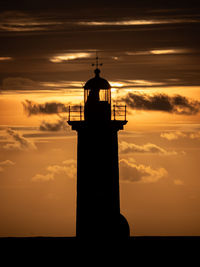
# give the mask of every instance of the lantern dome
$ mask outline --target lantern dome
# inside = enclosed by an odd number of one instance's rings
[[[111,86],[107,80],[103,78],[101,78],[99,74],[100,74],[100,70],[97,68],[96,70],[95,68],[94,74],[95,72],[95,77],[87,81],[84,87],[84,89],[104,89],[104,90],[112,88],[111,87]]]

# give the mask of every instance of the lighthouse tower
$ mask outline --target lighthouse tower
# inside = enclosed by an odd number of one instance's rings
[[[115,106],[111,109],[111,87],[108,81],[100,77],[100,70],[97,62],[95,72],[95,77],[87,81],[84,87],[84,108],[78,107],[79,117],[73,117],[73,107],[69,107],[69,115],[68,124],[72,126],[72,130],[76,130],[78,135],[77,150],[77,195],[76,232],[77,238],[103,238],[120,239],[129,237],[129,226],[124,216],[120,214],[119,174],[118,155],[118,131],[123,130],[123,126],[127,123],[126,116],[126,108],[124,105],[121,113],[122,106]],[[118,115],[124,116],[118,120]],[[77,112],[77,106],[75,107]]]

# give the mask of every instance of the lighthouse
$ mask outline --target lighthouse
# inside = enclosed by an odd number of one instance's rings
[[[120,213],[119,171],[118,152],[118,131],[122,129],[127,122],[126,117],[126,106],[112,106],[111,91],[111,86],[107,80],[101,77],[97,56],[96,68],[94,71],[94,77],[88,80],[84,86],[84,107],[69,107],[69,114],[68,123],[77,133],[77,186],[76,219],[76,237],[82,239],[91,238],[100,239],[104,238],[117,239],[128,238],[130,233],[128,223],[124,216]]]

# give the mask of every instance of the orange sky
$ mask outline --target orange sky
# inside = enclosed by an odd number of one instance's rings
[[[3,94],[1,98],[1,114],[0,118],[1,124],[0,138],[1,144],[0,168],[1,182],[1,236],[20,236],[41,235],[60,236],[65,235],[70,236],[75,234],[76,184],[76,135],[65,124],[66,128],[61,127],[58,131],[40,130],[43,121],[55,124],[59,121],[58,115],[33,115],[28,117],[23,108],[22,101],[33,98],[38,104],[53,100],[54,93],[45,93],[37,95],[33,93],[25,94]],[[199,125],[199,115],[178,115],[154,111],[145,111],[139,110],[128,114],[128,123],[124,131],[119,133],[120,181],[121,211],[128,219],[132,235],[199,235],[199,209],[199,167],[198,160],[200,152],[199,147],[200,136]],[[25,147],[7,131],[8,127],[27,141]],[[69,92],[69,96],[59,98],[55,93],[55,99],[64,101],[70,98]],[[141,176],[139,181],[134,181],[134,175],[139,172]],[[62,117],[66,120],[67,114],[63,112]]]

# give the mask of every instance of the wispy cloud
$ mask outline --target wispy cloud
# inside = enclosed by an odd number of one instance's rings
[[[66,80],[50,81],[35,81],[27,78],[19,77],[10,77],[3,79],[1,87],[0,85],[0,90],[5,91],[19,91],[23,92],[40,91],[44,91],[48,92],[51,91],[66,90],[70,93],[74,94],[75,92],[81,95],[83,91],[83,88],[85,81]],[[145,88],[152,87],[170,86],[173,84],[180,84],[180,79],[170,79],[162,81],[139,79],[122,79],[120,80],[113,80],[109,81],[113,89],[127,89],[132,90],[130,89],[145,87]]]
[[[128,20],[110,21],[83,21],[77,22],[78,25],[89,26],[135,26],[150,25],[169,24],[173,24],[190,23],[194,23],[200,21],[197,19],[190,19],[184,18],[182,19],[142,19],[134,20],[132,19]]]
[[[125,86],[125,83],[123,82],[117,82],[111,81],[110,83],[111,87],[121,88]]]
[[[180,186],[184,185],[184,182],[183,181],[179,179],[175,179],[174,182],[175,185]]]
[[[14,164],[16,163],[10,160],[3,160],[5,161],[1,161],[0,164],[0,172],[3,172],[5,167],[8,167],[16,165]]]
[[[170,141],[172,140],[176,140],[180,138],[198,139],[200,139],[200,131],[196,130],[198,131],[190,132],[174,131],[164,132],[160,134],[161,137],[166,139]]]
[[[66,53],[64,54],[51,57],[49,60],[54,63],[61,63],[66,61],[70,61],[78,59],[89,58],[93,55],[92,53],[78,52],[74,53]]]
[[[36,174],[36,175],[32,177],[32,181],[36,182],[37,181],[47,181],[54,180],[54,174],[52,173],[48,173],[46,174]]]
[[[120,165],[120,178],[122,182],[132,182],[149,183],[153,183],[157,182],[161,179],[167,176],[168,173],[167,173],[166,169],[162,168],[154,169],[152,167],[143,165],[141,164],[137,164],[129,160],[123,159],[121,159],[119,163]]]
[[[136,153],[156,154],[165,155],[177,155],[177,152],[173,151],[168,151],[154,144],[150,143],[148,143],[144,145],[137,145],[133,143],[130,143],[123,141],[119,143],[119,152],[123,154]]]
[[[40,82],[40,85],[44,86],[45,88],[52,89],[50,88],[57,89],[70,89],[75,88],[79,89],[83,88],[83,82],[79,81],[60,81],[56,82]]]
[[[37,148],[34,142],[31,141],[24,137],[20,134],[13,130],[9,128],[7,130],[8,135],[12,138],[12,142],[10,142],[4,145],[3,148],[7,150],[26,150],[24,151],[31,150],[36,150]]]
[[[0,85],[0,90],[5,91],[45,91],[62,90],[69,89],[67,90],[74,89],[81,89],[83,86],[83,82],[81,81],[66,80],[62,81],[59,80],[54,82],[46,81],[35,81],[28,78],[20,77],[8,77],[4,79],[3,79],[1,87]]]
[[[37,174],[31,178],[33,182],[42,181],[48,181],[53,180],[57,177],[55,176],[63,175],[68,178],[72,178],[71,179],[75,178],[76,174],[76,161],[72,159],[68,159],[70,160],[66,160],[59,164],[54,165],[50,165],[46,167],[47,173],[45,174]]]
[[[9,160],[5,160],[0,162],[0,166],[12,166],[16,164],[12,161],[10,160]]]
[[[183,54],[190,53],[192,52],[187,49],[175,48],[172,48],[168,49],[155,49],[151,50],[135,51],[130,51],[124,53],[127,55],[132,56],[149,55],[162,55],[179,54]]]
[[[50,20],[46,18],[45,17],[41,19],[37,16],[33,16],[29,14],[23,12],[15,11],[5,11],[7,12],[2,12],[0,15],[0,31],[17,32],[25,32],[44,31],[56,29],[63,24],[63,22],[54,20],[54,21]]]
[[[161,133],[160,137],[161,135],[161,137],[166,139],[169,140],[176,140],[180,137],[184,137],[188,136],[184,133],[180,131],[176,131],[172,132],[169,132]]]
[[[186,51],[187,50],[175,49],[169,49],[167,50],[163,49],[161,50],[151,50],[150,53],[153,54],[157,55],[170,54],[176,54],[185,53]]]
[[[63,12],[56,13],[52,11],[51,16],[49,12],[43,12],[39,14],[32,12],[12,11],[8,11],[0,13],[0,31],[15,32],[31,32],[42,31],[40,32],[49,31],[60,31],[68,29],[74,30],[74,27],[104,27],[102,26],[111,27],[135,27],[159,25],[177,24],[194,23],[198,23],[200,18],[196,17],[192,18],[186,16],[174,18],[169,18],[165,17],[161,18],[150,18],[142,16],[137,19],[129,17],[127,18],[117,20],[115,16],[109,16],[110,19],[102,19],[100,17],[95,20],[85,20],[81,17],[77,18],[76,20],[67,18],[61,14]]]
[[[6,91],[11,90],[37,90],[42,89],[39,83],[36,82],[30,79],[21,77],[8,77],[3,80],[2,83],[1,89]],[[45,89],[44,87],[43,89]]]
[[[65,117],[60,117],[56,122],[52,122],[42,121],[42,122],[39,128],[42,131],[54,131],[54,132],[62,130],[70,132],[70,128]]]
[[[8,61],[14,59],[11,57],[0,57],[0,61]]]
[[[200,131],[196,131],[198,132],[190,133],[189,137],[192,139],[200,139]]]
[[[164,82],[160,82],[145,80],[126,80],[127,84],[126,86],[128,87],[129,85],[130,87],[141,86],[145,87],[158,86],[165,85],[165,83]]]

